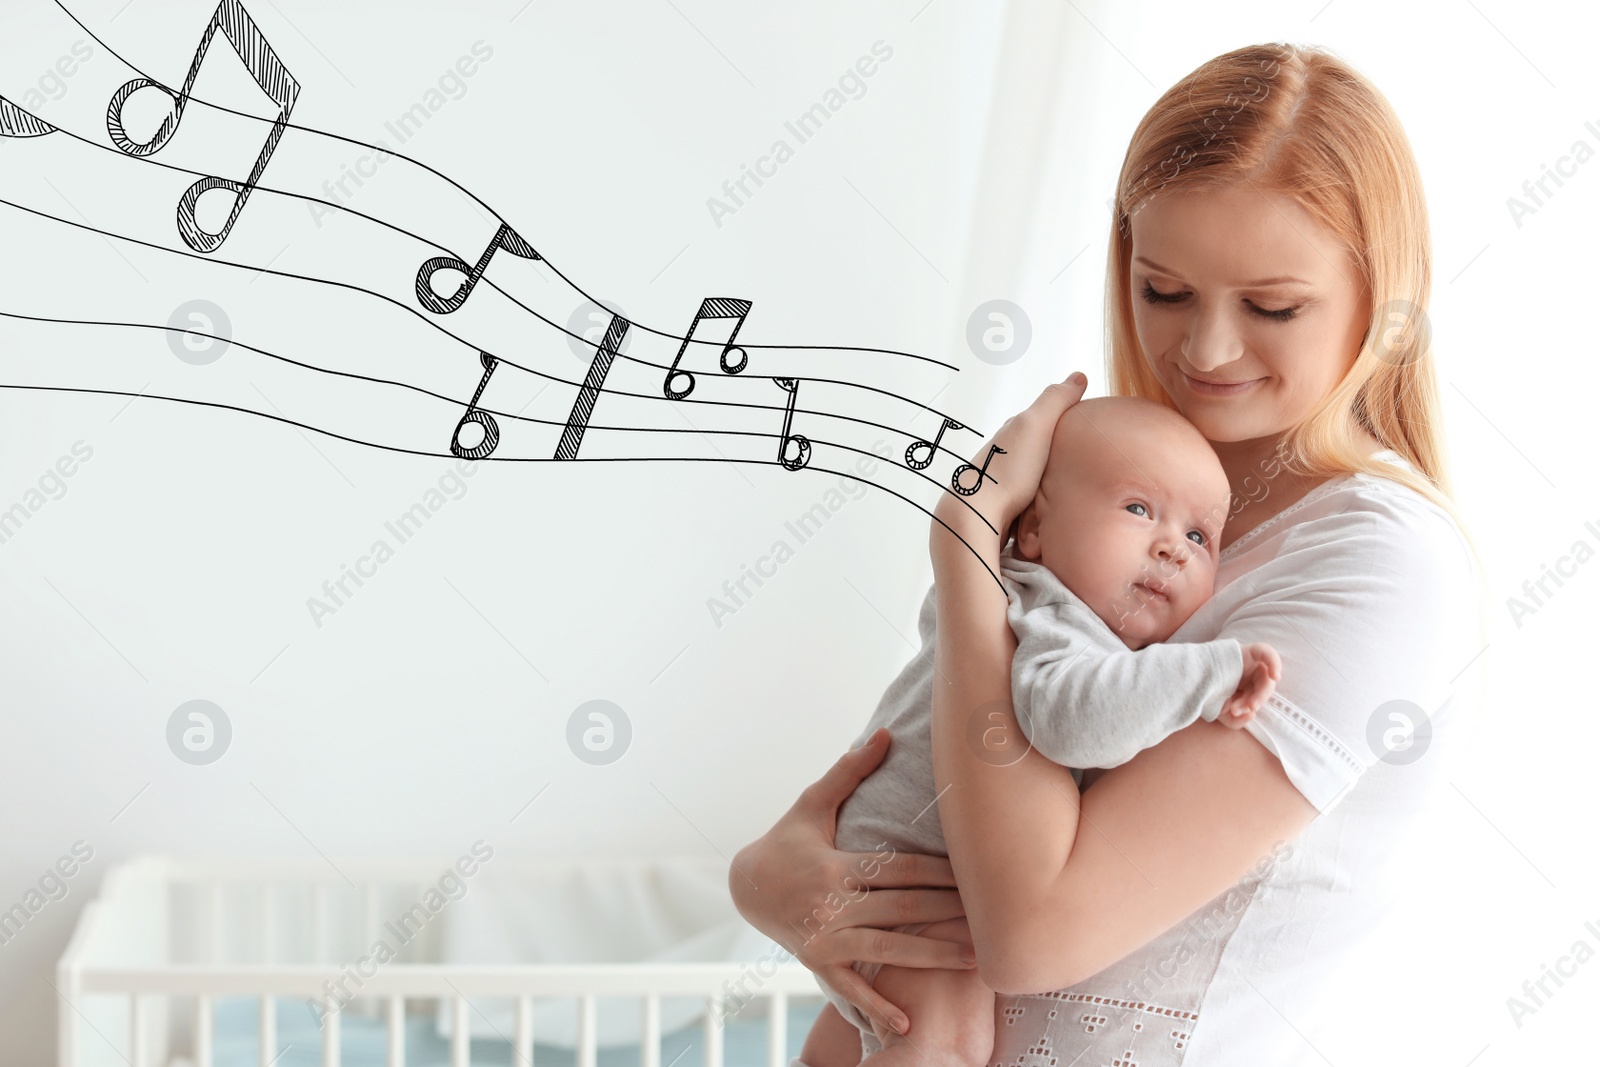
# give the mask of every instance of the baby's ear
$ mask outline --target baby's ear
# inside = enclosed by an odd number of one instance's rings
[[[1039,531],[1040,521],[1036,502],[1030,502],[1021,513],[1015,522],[1015,533],[1018,556],[1031,561],[1040,558],[1041,550]]]

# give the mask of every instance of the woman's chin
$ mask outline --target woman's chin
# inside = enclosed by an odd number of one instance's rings
[[[1188,400],[1177,404],[1178,411],[1196,427],[1207,440],[1216,443],[1229,443],[1254,439],[1263,435],[1257,429],[1256,421],[1243,412],[1229,407],[1225,402],[1221,404]]]

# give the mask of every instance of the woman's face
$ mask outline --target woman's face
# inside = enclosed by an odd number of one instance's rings
[[[1351,254],[1292,199],[1241,184],[1222,188],[1160,192],[1133,213],[1130,284],[1136,333],[1147,362],[1179,411],[1213,442],[1243,441],[1280,435],[1302,421],[1339,381],[1356,357],[1368,326],[1371,299]]]

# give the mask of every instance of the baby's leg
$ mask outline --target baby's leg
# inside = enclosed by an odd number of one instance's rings
[[[832,1003],[827,1003],[813,1024],[800,1053],[800,1058],[807,1067],[856,1067],[862,1061],[862,1043],[861,1034],[854,1024],[846,1020]]]
[[[875,1035],[883,1048],[862,1061],[861,1067],[980,1067],[987,1062],[994,1044],[994,993],[983,983],[976,968],[963,970],[900,967],[886,964],[871,983],[878,992],[901,1008],[912,1022],[909,1034],[901,1035],[875,1021]],[[970,930],[965,917],[927,925],[920,934],[971,945]]]

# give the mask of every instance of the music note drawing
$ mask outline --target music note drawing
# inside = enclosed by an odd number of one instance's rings
[[[991,445],[989,452],[984,460],[981,468],[969,463],[964,463],[957,467],[952,474],[951,483],[953,490],[963,496],[972,496],[981,488],[984,477],[995,480],[986,473],[990,462],[995,454],[1005,454],[1006,450],[996,445]],[[962,475],[969,471],[976,471],[978,476],[975,482],[970,488],[963,485],[961,481]]]
[[[457,310],[463,305],[483,276],[494,254],[502,249],[518,257],[536,261],[542,259],[539,253],[507,224],[503,222],[476,264],[470,266],[458,257],[444,256],[431,258],[423,263],[417,274],[415,290],[418,301],[426,308],[438,314],[448,314]],[[433,289],[432,277],[441,270],[455,270],[465,275],[465,279],[451,295],[442,297]]]
[[[466,412],[458,423],[451,440],[451,453],[458,457],[471,460],[483,459],[493,453],[499,441],[498,424],[492,415],[477,406],[498,364],[498,359],[486,352],[480,352],[480,359],[484,372]],[[470,424],[480,427],[482,437],[472,446],[462,445],[463,430]]]
[[[679,365],[700,323],[706,319],[735,319],[735,325],[723,347],[719,362],[724,374],[739,374],[748,363],[747,352],[733,343],[752,306],[751,301],[734,298],[706,298],[702,302],[664,379],[663,386],[664,395],[669,399],[681,399],[689,394],[695,386],[695,377],[691,372],[679,369]],[[683,384],[679,387],[674,380],[681,380]]]
[[[907,465],[914,470],[923,470],[931,464],[943,435],[947,429],[964,429],[965,427],[955,420],[946,417],[934,439],[929,441],[919,439],[907,448],[905,455]],[[918,452],[926,448],[926,456],[919,458]]]
[[[177,211],[178,228],[185,242],[197,252],[211,253],[223,245],[282,138],[301,87],[238,0],[222,0],[202,35],[182,90],[177,95],[164,85],[142,77],[128,81],[113,94],[107,110],[107,131],[117,149],[136,157],[150,156],[165,146],[177,129],[203,62],[219,29],[228,41],[254,81],[278,108],[278,114],[246,181],[242,182],[216,176],[204,177],[189,187],[180,199]],[[171,108],[150,140],[144,143],[130,139],[123,122],[123,109],[130,96],[144,88],[156,88],[169,98]],[[234,204],[220,231],[213,233],[202,228],[195,217],[198,202],[203,193],[220,189],[234,194]]]
[[[791,432],[798,393],[799,381],[795,379],[773,378],[774,382],[789,394],[778,448],[778,462],[788,470],[795,471],[805,467],[809,461],[812,443],[805,436]]]

